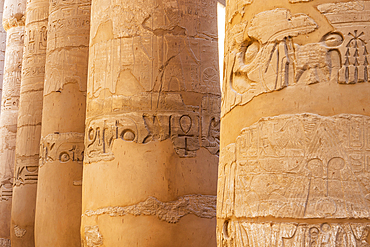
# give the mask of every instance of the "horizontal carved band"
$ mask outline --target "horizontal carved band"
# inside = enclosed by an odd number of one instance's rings
[[[72,133],[66,133],[50,134],[43,138],[42,139],[40,149],[41,158],[40,166],[41,166],[48,162],[58,161],[62,163],[66,162],[71,161],[83,162],[84,150],[84,146],[83,142],[84,134],[80,133],[70,132]]]
[[[370,218],[370,212],[370,117],[365,116],[344,114],[331,117],[327,117],[311,114],[295,114],[264,118],[251,126],[242,130],[235,143],[229,145],[222,150],[220,156],[218,195],[218,218],[241,217],[262,217],[267,216],[304,219],[311,218]]]
[[[166,111],[154,113],[133,113],[119,114],[89,121],[86,131],[85,147],[86,149],[85,161],[88,163],[103,160],[110,160],[114,159],[112,148],[114,140],[121,139],[125,141],[143,144],[153,141],[163,141],[167,139],[171,139],[176,153],[181,157],[192,157],[196,156],[196,152],[200,147],[204,147],[209,150],[212,154],[218,154],[219,148],[219,134],[220,128],[218,112],[213,111],[211,107],[214,104],[221,103],[218,97],[212,98],[204,97],[201,111],[195,107],[189,107],[182,110],[174,111]]]
[[[314,246],[370,246],[367,239],[370,232],[370,223],[323,223],[312,224],[298,223],[251,223],[247,221],[231,221],[225,221],[223,225],[218,225],[217,235],[219,246],[225,247],[244,246],[254,247],[265,246],[274,246],[278,247],[289,246],[305,246],[309,247]]]

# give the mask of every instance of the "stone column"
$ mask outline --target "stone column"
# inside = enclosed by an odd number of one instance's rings
[[[85,140],[85,149],[83,191],[83,213],[81,230],[84,246],[215,246],[215,219],[217,168],[219,144],[219,120],[220,98],[217,47],[216,0],[192,0],[182,1],[163,0],[157,1],[129,0],[111,2],[93,1],[90,41],[88,92]]]
[[[12,194],[12,186],[14,174],[15,152],[17,125],[18,107],[20,90],[23,49],[24,24],[25,18],[24,16],[26,3],[25,1],[10,1],[6,0],[4,5],[3,22],[3,26],[7,33],[4,75],[1,107],[0,130],[0,199],[0,242],[1,246],[10,246],[10,231]]]
[[[223,90],[221,130],[221,146],[218,191],[218,223],[217,232],[218,246],[369,246],[370,219],[370,96],[369,44],[370,40],[370,1],[326,1],[322,0],[258,1],[227,1],[227,26],[225,54],[225,74]]]
[[[50,2],[49,11],[47,48],[43,105],[41,139],[41,156],[37,191],[35,225],[35,242],[37,247],[46,247],[50,246],[61,247],[79,246],[81,244],[80,237],[82,177],[83,144],[86,103],[86,91],[88,56],[89,33],[90,23],[90,2],[85,0],[67,1],[58,0]]]
[[[4,71],[5,52],[6,44],[6,32],[3,27],[3,25],[0,25],[0,102],[2,102],[1,98],[2,96],[3,79]],[[0,23],[2,23],[3,16],[4,0],[0,0]],[[1,113],[1,108],[0,110],[0,115]]]
[[[38,169],[41,131],[45,63],[46,57],[47,28],[49,9],[47,0],[34,0],[28,2],[26,10],[25,41],[25,45],[23,59],[21,87],[18,120],[16,151],[15,180],[13,191],[11,234],[12,247],[34,247],[34,226],[36,198]]]

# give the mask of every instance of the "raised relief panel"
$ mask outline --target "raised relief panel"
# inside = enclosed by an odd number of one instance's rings
[[[83,143],[84,135],[80,133],[58,133],[54,134],[50,134],[41,140],[40,153],[40,166],[41,166],[48,162],[58,161],[64,163],[71,161],[83,162],[84,152],[84,147]]]
[[[278,247],[289,246],[315,247],[334,246],[369,246],[368,240],[368,236],[370,232],[370,224],[366,223],[319,223],[315,224],[299,223],[253,223],[246,221],[237,221],[232,220],[225,221],[224,225],[218,227],[217,231],[218,245],[220,247],[248,246],[252,247],[265,246],[274,246]]]
[[[229,146],[221,153],[219,172],[219,217],[224,218],[233,216],[240,217],[260,217],[267,216],[297,218],[369,218],[370,181],[369,162],[370,151],[366,144],[369,137],[368,125],[370,118],[365,116],[344,114],[331,117],[324,117],[312,114],[298,114],[296,115],[284,115],[276,117],[264,118],[251,126],[242,130],[235,144],[235,149]],[[235,160],[225,157],[234,157],[235,150]],[[234,212],[229,209],[233,208]]]
[[[313,18],[305,14],[293,14],[287,9],[279,8],[259,13],[249,20],[241,22],[230,27],[226,34],[227,50],[224,57],[226,63],[224,89],[225,95],[222,104],[224,115],[237,105],[244,105],[260,94],[272,92],[286,87],[304,83],[308,85],[323,82],[328,82],[334,79],[340,84],[352,84],[370,81],[369,58],[369,48],[367,42],[370,38],[368,29],[370,24],[370,1],[354,1],[339,3],[329,3],[318,5],[317,9],[325,16],[335,31],[326,34],[316,43],[299,45],[294,42],[295,37],[317,31],[318,26]],[[290,1],[290,3],[307,2],[305,1]],[[272,22],[277,23],[272,27],[268,24]]]

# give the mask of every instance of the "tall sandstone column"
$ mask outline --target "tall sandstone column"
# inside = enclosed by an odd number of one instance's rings
[[[285,0],[247,1],[236,0],[227,2],[227,27],[225,55],[225,74],[223,90],[221,130],[221,147],[219,173],[217,214],[218,218],[217,237],[220,246],[369,246],[370,242],[370,70],[369,62],[370,36],[370,1]]]
[[[47,29],[49,10],[47,0],[32,0],[27,3],[26,13],[25,36],[25,43],[23,59],[21,87],[18,117],[18,121],[15,170],[15,180],[13,190],[11,231],[11,237],[12,247],[34,247],[34,225],[36,201],[37,181],[39,157],[43,100],[44,75],[45,68],[47,37]]]
[[[12,196],[12,186],[14,174],[15,152],[17,125],[18,107],[20,91],[23,50],[24,23],[25,19],[24,15],[25,11],[26,2],[22,0],[16,1],[10,1],[6,0],[4,5],[3,20],[3,26],[7,33],[6,49],[5,58],[5,62],[1,108],[0,129],[0,199],[0,246],[10,246],[10,231]]]
[[[65,247],[80,246],[81,198],[82,171],[83,151],[84,147],[83,143],[85,123],[88,52],[90,21],[90,2],[86,0],[59,0],[50,2],[49,10],[47,48],[42,119],[41,142],[41,156],[37,189],[35,225],[35,243],[37,247]]]
[[[217,170],[219,143],[219,122],[220,100],[217,51],[216,1],[210,0],[134,0],[110,1],[93,1],[90,42],[88,92],[85,140],[82,223],[81,230],[83,246],[149,246],[153,247],[180,246],[215,246],[215,223]]]
[[[2,96],[3,79],[4,71],[5,54],[6,42],[6,32],[3,27],[3,25],[0,25],[0,102],[2,102],[1,98]],[[2,23],[3,15],[4,4],[4,0],[0,0],[0,23]],[[0,113],[1,115],[1,111],[0,109]]]

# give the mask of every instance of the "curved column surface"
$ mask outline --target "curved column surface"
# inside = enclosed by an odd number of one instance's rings
[[[227,2],[225,62],[225,74],[223,88],[221,128],[221,147],[219,171],[217,215],[218,219],[217,234],[218,246],[368,246],[370,223],[370,162],[370,97],[369,57],[370,25],[370,1],[283,0],[253,1],[239,1]]]
[[[10,229],[11,215],[12,193],[12,187],[14,174],[15,152],[17,126],[18,108],[20,91],[21,77],[22,59],[23,55],[24,17],[26,1],[5,1],[4,5],[3,20],[3,26],[7,33],[6,46],[4,75],[3,80],[3,87],[1,107],[0,130],[0,195],[1,199],[0,204],[0,239],[4,246],[10,245]]]
[[[41,130],[43,99],[43,93],[45,69],[48,15],[49,14],[48,1],[42,0],[34,0],[27,3],[26,12],[25,35],[25,44],[23,58],[21,86],[18,119],[15,171],[15,180],[13,190],[12,214],[11,229],[11,241],[13,247],[31,247],[35,246],[34,237],[34,228],[38,171]]]
[[[218,160],[220,99],[217,45],[216,1],[205,0],[173,1],[168,0],[152,1],[121,0],[108,2],[92,1],[87,110],[86,122],[82,220],[81,233],[84,246],[215,246],[215,221],[217,164]]]
[[[0,25],[0,102],[2,102],[1,98],[2,96],[3,79],[4,73],[5,52],[6,46],[6,32],[3,27],[4,26]],[[3,16],[4,0],[1,0],[0,3],[0,23],[2,23]],[[0,109],[0,113],[1,115],[1,111]]]
[[[35,242],[37,247],[46,247],[51,246],[62,247],[77,246],[81,244],[79,231],[81,218],[81,191],[83,148],[83,141],[85,121],[86,90],[90,17],[90,2],[82,0],[76,1],[58,1],[51,2],[49,7],[47,47],[41,134],[41,157],[38,177],[35,224]]]

